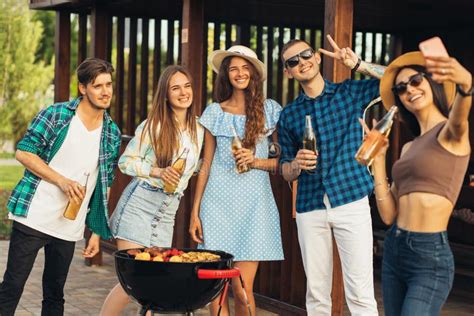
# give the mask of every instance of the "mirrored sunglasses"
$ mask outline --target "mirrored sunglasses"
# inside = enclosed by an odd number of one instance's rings
[[[314,50],[311,48],[309,48],[289,58],[285,61],[285,66],[288,68],[293,68],[299,64],[299,59],[300,57],[305,60],[309,60],[310,58],[314,56]]]

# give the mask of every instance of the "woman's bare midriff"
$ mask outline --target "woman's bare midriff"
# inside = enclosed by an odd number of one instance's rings
[[[397,222],[397,226],[408,231],[417,232],[438,232],[447,230],[448,222],[453,209],[453,204],[446,198],[435,194],[420,192],[414,192],[402,196],[399,198]]]

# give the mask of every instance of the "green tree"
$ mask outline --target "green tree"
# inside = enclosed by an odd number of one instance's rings
[[[29,9],[27,0],[3,0],[0,4],[0,141],[12,140],[16,143],[22,136],[26,130],[28,124],[39,109],[39,106],[44,104],[47,89],[51,86],[53,74],[53,67],[45,64],[43,60],[35,61],[35,56],[43,30],[42,23],[33,21],[32,14]]]
[[[49,65],[53,63],[54,49],[55,23],[55,11],[34,11],[32,15],[32,21],[42,23],[43,31],[40,37],[40,41],[37,49],[35,55],[35,62],[42,61]]]

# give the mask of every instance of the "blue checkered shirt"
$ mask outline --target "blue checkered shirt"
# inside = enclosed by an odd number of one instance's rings
[[[373,79],[371,80],[347,80],[341,83],[333,83],[326,80],[323,92],[317,98],[311,98],[302,93],[291,103],[284,107],[280,117],[278,130],[279,140],[282,150],[280,158],[280,164],[294,160],[298,150],[302,148],[305,120],[305,115],[311,115],[313,127],[316,135],[318,152],[318,165],[314,174],[309,174],[303,171],[298,178],[298,188],[296,206],[297,212],[301,213],[326,208],[323,202],[323,195],[327,194],[331,207],[337,207],[360,199],[370,194],[373,188],[372,180],[366,168],[358,163],[354,158],[356,152],[362,141],[362,130],[358,120],[362,115],[364,109],[370,101],[379,95],[379,80]]]

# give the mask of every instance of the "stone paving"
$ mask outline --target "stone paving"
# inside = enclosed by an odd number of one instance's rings
[[[99,267],[89,267],[85,265],[81,253],[85,241],[81,241],[76,244],[75,256],[71,265],[69,276],[65,288],[65,315],[98,315],[102,304],[110,289],[118,282],[114,269],[113,259],[111,255],[103,253],[103,265]],[[38,256],[15,315],[18,316],[35,316],[41,314],[42,287],[41,286],[42,270],[44,262],[44,255],[42,250]],[[441,316],[474,316],[474,301],[451,294],[442,311]],[[8,241],[0,241],[0,279],[3,278],[3,273],[7,262]],[[383,315],[383,305],[381,301],[381,295],[380,282],[376,278],[375,291],[380,315]],[[131,303],[127,308],[122,315],[128,316],[137,315],[139,309],[138,305]],[[257,309],[257,316],[271,316],[278,315],[261,309]],[[208,309],[201,309],[194,314],[198,316],[208,315]],[[350,315],[346,305],[344,315]]]

